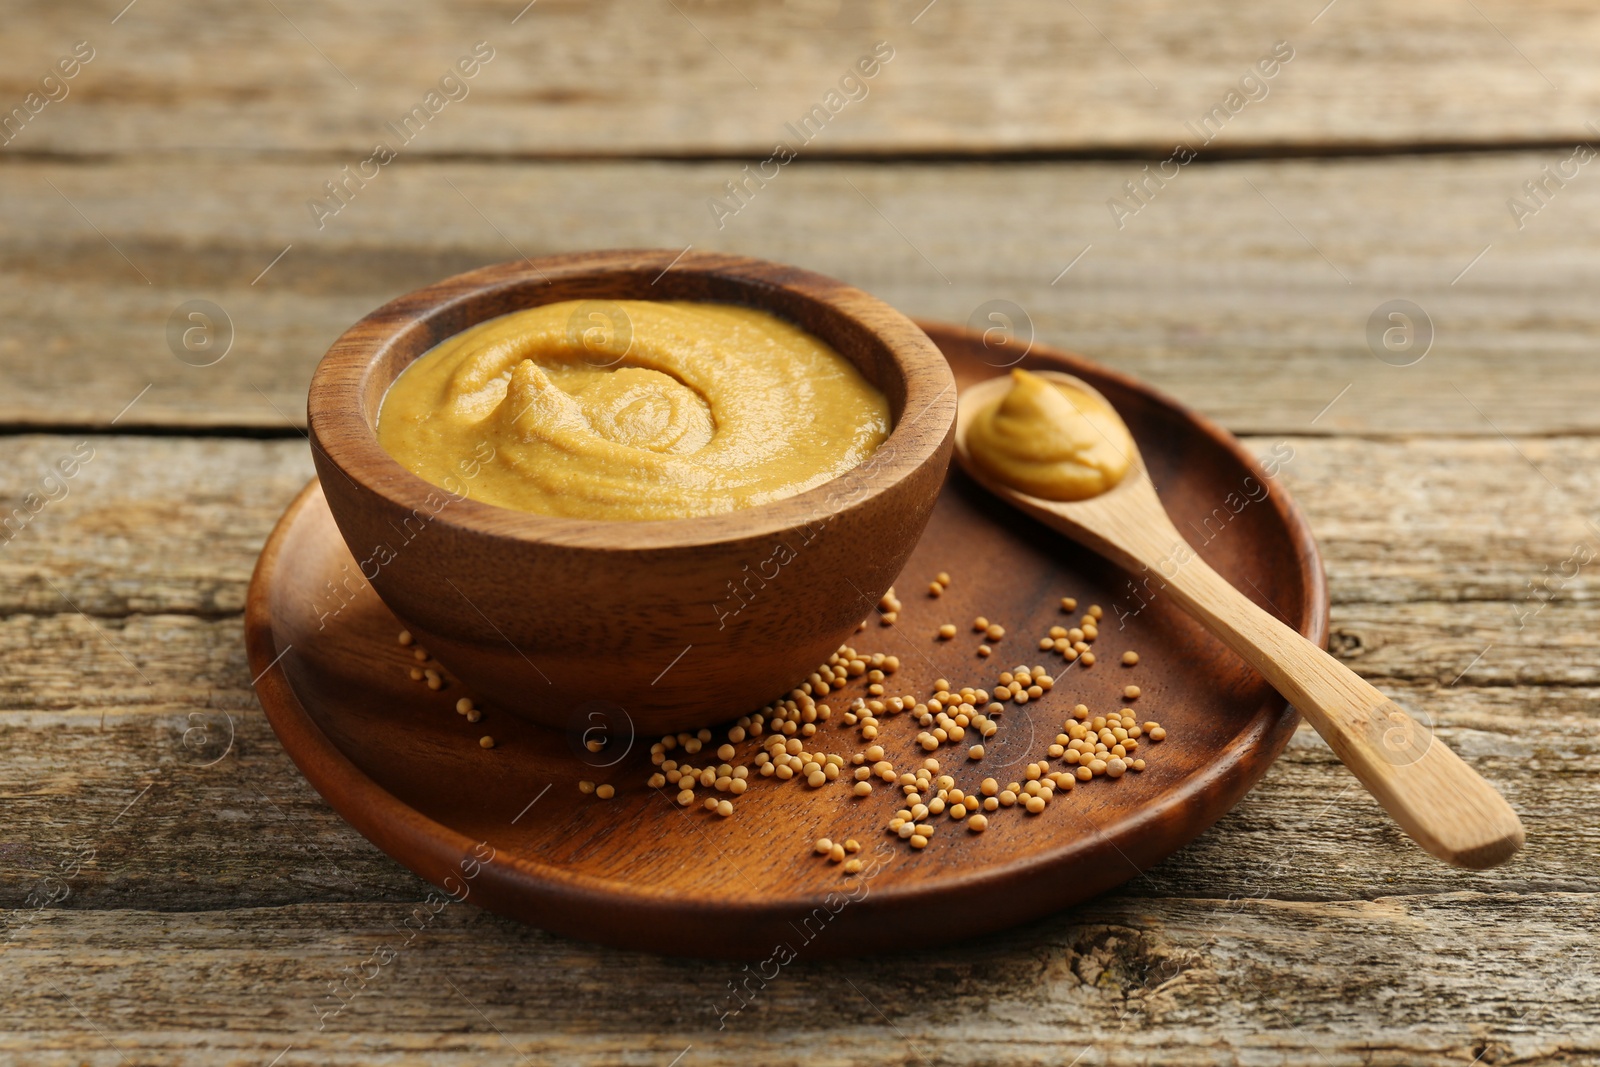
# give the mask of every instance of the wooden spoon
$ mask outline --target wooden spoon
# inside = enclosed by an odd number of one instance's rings
[[[1413,839],[1430,854],[1458,866],[1483,870],[1506,861],[1521,847],[1525,836],[1518,816],[1496,790],[1421,723],[1341,663],[1251,601],[1205,563],[1175,528],[1155,491],[1136,447],[1126,476],[1108,492],[1082,501],[1053,502],[1008,488],[974,461],[967,448],[967,430],[976,414],[1010,390],[1010,377],[1002,376],[971,385],[960,394],[955,446],[958,463],[980,484],[1008,503],[1130,570],[1147,569],[1160,577],[1175,601],[1263,675],[1313,725],[1337,755]],[[1059,371],[1033,372],[1100,396],[1087,382]]]

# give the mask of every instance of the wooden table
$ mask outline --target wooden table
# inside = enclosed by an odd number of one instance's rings
[[[1600,135],[1600,11],[1579,3],[1173,3],[788,0],[757,12],[716,0],[435,4],[286,0],[221,9],[190,0],[28,6],[6,13],[0,107],[23,107],[0,151],[0,421],[7,436],[0,564],[4,837],[1,1061],[32,1064],[625,1063],[629,1064],[1599,1063],[1600,776],[1594,768],[1600,614],[1592,589],[1600,463],[1600,172],[1576,146]],[[847,278],[916,315],[962,322],[991,298],[1020,304],[1040,337],[1144,377],[1223,422],[1257,450],[1293,449],[1285,477],[1322,539],[1333,596],[1333,646],[1356,670],[1434,719],[1441,735],[1503,790],[1527,822],[1528,847],[1517,863],[1478,875],[1445,868],[1410,845],[1306,728],[1259,788],[1194,845],[1099,901],[980,943],[957,945],[958,913],[913,956],[790,965],[759,1001],[719,1030],[715,1011],[740,968],[591,948],[464,907],[447,909],[336,1018],[318,1008],[407,917],[426,886],[351,831],[301,779],[264,722],[243,656],[240,613],[250,569],[269,527],[311,470],[302,433],[305,383],[342,327],[393,295],[485,261],[622,245],[745,251]],[[180,304],[214,303],[212,348],[183,349]],[[1411,347],[1384,348],[1388,301],[1413,302]],[[753,172],[806,115],[814,132],[792,162]],[[432,99],[426,95],[481,40],[494,55]],[[1209,114],[1213,141],[1192,163],[1167,162]],[[827,99],[880,41],[876,76]],[[73,78],[37,86],[83,40]],[[1274,77],[1240,82],[1279,46]],[[380,139],[396,158],[365,167]]]

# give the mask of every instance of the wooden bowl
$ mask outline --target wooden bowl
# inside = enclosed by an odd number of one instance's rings
[[[581,729],[594,717],[650,735],[701,726],[760,707],[800,684],[872,611],[917,542],[940,491],[952,449],[956,393],[949,366],[925,333],[902,314],[862,291],[813,273],[741,256],[644,250],[584,253],[495,265],[441,281],[381,307],[345,332],[322,359],[309,390],[308,417],[314,460],[334,519],[357,564],[327,588],[319,613],[330,620],[368,583],[425,648],[488,702],[547,726]],[[820,337],[853,363],[889,399],[893,431],[864,464],[819,487],[773,503],[709,517],[647,522],[587,521],[530,514],[453,496],[403,467],[379,445],[375,429],[383,394],[408,365],[443,339],[490,318],[548,303],[583,298],[689,300],[747,305],[769,311]]]

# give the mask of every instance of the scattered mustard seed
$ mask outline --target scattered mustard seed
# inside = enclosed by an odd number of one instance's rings
[[[495,742],[491,735],[484,735],[479,739],[479,743],[482,748],[489,749],[495,747]]]
[[[414,640],[413,636],[409,630],[401,630],[398,636],[398,643],[402,646],[410,646]]]
[[[595,795],[602,799],[610,799],[614,797],[615,793],[615,787],[610,784],[603,784],[596,787],[595,791]]]
[[[596,788],[595,783],[588,780],[583,780],[578,783],[579,791],[586,795],[594,793]]]
[[[981,644],[977,650],[977,654],[981,657],[986,658],[992,654],[992,648],[986,644]]]
[[[986,617],[980,616],[974,620],[973,629],[976,632],[983,632],[990,626],[989,622]]]
[[[988,818],[982,813],[972,815],[967,821],[967,826],[970,832],[976,833],[980,833],[986,830],[988,825]]]
[[[456,703],[456,710],[458,714],[466,714],[473,709],[474,705],[470,697],[462,697]]]
[[[938,637],[942,640],[948,640],[952,639],[956,636],[957,630],[956,625],[947,623],[938,627]]]
[[[1006,632],[1002,625],[996,623],[988,626],[985,630],[985,634],[988,640],[993,641],[998,641],[1003,638]]]
[[[1124,698],[1128,700],[1132,700],[1136,699],[1141,695],[1141,691],[1139,687],[1135,685],[1129,685],[1124,687],[1123,694]]]
[[[1130,650],[1122,653],[1121,662],[1126,666],[1135,666],[1139,661],[1139,656],[1137,652]]]
[[[1061,610],[1068,613],[1075,611],[1078,603],[1076,599],[1071,597],[1063,597],[1060,602]]]

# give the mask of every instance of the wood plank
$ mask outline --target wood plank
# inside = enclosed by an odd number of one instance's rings
[[[313,795],[276,744],[253,700],[237,613],[257,548],[280,510],[310,473],[303,442],[117,436],[88,438],[96,454],[51,504],[0,551],[0,751],[5,754],[0,784],[30,842],[0,877],[0,902],[16,903],[86,835],[106,859],[74,887],[74,907],[140,899],[176,908],[321,899],[396,899],[416,882],[359,838]],[[1528,822],[1531,843],[1523,859],[1499,871],[1467,876],[1425,860],[1386,822],[1314,735],[1303,729],[1287,756],[1235,812],[1181,855],[1128,887],[1127,893],[1194,896],[1258,892],[1304,898],[1440,891],[1455,887],[1600,891],[1590,858],[1600,845],[1600,801],[1591,734],[1600,687],[1600,622],[1586,571],[1518,629],[1516,612],[1530,608],[1524,583],[1564,560],[1574,540],[1594,539],[1573,508],[1600,463],[1600,443],[1590,438],[1524,440],[1520,446],[1557,479],[1561,492],[1540,481],[1513,447],[1497,439],[1376,440],[1287,438],[1295,453],[1284,477],[1321,537],[1332,571],[1334,646],[1353,666],[1438,723],[1441,735],[1505,789]],[[31,434],[10,438],[14,461],[0,475],[0,493],[13,501],[79,438]],[[238,745],[213,769],[200,767],[220,752],[192,727],[223,737],[231,714]],[[102,841],[100,830],[147,786],[151,789]],[[1492,513],[1478,502],[1481,484],[1504,496]],[[1273,857],[1270,890],[1259,890],[1263,856]],[[1262,437],[1249,445],[1266,453],[1280,442]]]
[[[17,106],[75,41],[88,40],[95,53],[59,103],[48,104],[24,127],[9,150],[91,154],[164,151],[331,152],[354,164],[389,131],[477,41],[494,48],[494,58],[424,126],[406,154],[741,154],[761,158],[880,41],[895,51],[863,99],[845,104],[805,151],[818,153],[1168,150],[1210,111],[1282,40],[1295,57],[1271,80],[1245,86],[1257,102],[1233,106],[1216,144],[1224,148],[1585,140],[1600,101],[1600,75],[1589,60],[1600,38],[1600,13],[1576,3],[1464,5],[1428,0],[1399,12],[1360,2],[1297,4],[1086,0],[1074,11],[1040,0],[981,5],[793,0],[754,16],[741,5],[699,0],[668,5],[475,3],[427,9],[370,0],[235,7],[220,13],[196,0],[129,9],[114,0],[94,12],[40,4],[12,16],[0,60],[4,106]]]
[[[1583,504],[1599,494],[1600,443],[1588,438],[1526,438],[1512,444],[1498,438],[1384,439],[1317,437],[1258,438],[1245,441],[1260,456],[1294,454],[1282,474],[1288,491],[1306,511],[1322,547],[1335,606],[1429,604],[1445,621],[1453,603],[1469,608],[1485,642],[1499,639],[1499,632],[1583,627],[1595,601],[1589,566],[1565,584],[1556,577],[1579,544],[1600,546],[1600,534],[1583,517]],[[111,617],[140,613],[221,616],[239,612],[256,554],[283,508],[313,474],[305,441],[109,436],[14,435],[6,440],[11,462],[0,469],[0,497],[15,534],[0,528],[0,615],[72,612]],[[66,493],[22,525],[14,513],[29,492],[62,494],[45,473],[85,441],[95,456],[64,484]]]
[[[30,706],[18,707],[13,693],[0,717],[1,788],[12,824],[26,832],[7,846],[7,865],[0,872],[0,907],[25,908],[29,900],[54,899],[68,908],[146,907],[185,910],[334,901],[405,900],[423,891],[420,882],[361,838],[317,797],[284,754],[252,699],[243,665],[205,676],[209,659],[232,657],[233,623],[153,619],[147,641],[124,629],[110,635],[156,682],[147,690],[87,631],[56,649],[77,651],[85,681],[82,701],[62,709],[63,690],[45,691]],[[1501,789],[1525,820],[1529,846],[1514,863],[1488,872],[1465,873],[1430,859],[1410,843],[1308,727],[1246,800],[1195,843],[1121,888],[1112,896],[1331,900],[1458,890],[1600,892],[1592,857],[1600,846],[1600,778],[1594,734],[1597,687],[1432,687],[1391,683],[1386,688],[1409,707],[1428,709],[1441,737]],[[188,649],[159,663],[149,647],[156,640]],[[75,874],[63,874],[84,848],[94,859]],[[183,683],[178,670],[192,666],[194,683]]]
[[[1600,906],[1595,894],[1460,894],[1331,903],[1110,899],[951,951],[958,915],[917,954],[829,963],[798,959],[747,981],[747,1007],[731,1015],[730,985],[759,972],[730,964],[662,959],[566,942],[457,905],[405,929],[412,904],[314,905],[220,912],[49,912],[34,920],[5,952],[7,971],[16,978],[0,1054],[24,1054],[34,1063],[118,1062],[340,1064],[398,1061],[449,1064],[501,1060],[534,1063],[776,1064],[827,1063],[920,1064],[1205,1064],[1311,1062],[1330,1064],[1580,1063],[1600,1055],[1600,980],[1589,966]],[[327,990],[346,978],[363,992],[336,1016]]]
[[[844,277],[916,315],[965,323],[986,300],[1007,298],[1027,310],[1039,339],[1078,350],[1143,377],[1241,433],[1510,434],[1594,433],[1600,426],[1600,382],[1590,365],[1600,325],[1593,293],[1600,276],[1600,184],[1573,181],[1519,231],[1505,202],[1556,157],[1545,152],[1497,156],[1257,162],[1187,167],[1119,230],[1106,205],[1143,164],[790,166],[718,230],[706,203],[739,170],[732,163],[492,164],[407,160],[382,173],[319,232],[305,208],[327,171],[323,163],[150,160],[93,166],[16,161],[0,169],[10,211],[0,254],[0,311],[11,326],[0,340],[0,426],[107,426],[137,397],[117,426],[245,426],[280,432],[303,421],[304,390],[319,356],[344,327],[388,298],[482,262],[589,247],[654,245],[752,252]],[[236,330],[233,350],[216,366],[195,367],[175,359],[165,336],[170,315],[192,298],[221,304]],[[1395,298],[1414,300],[1431,316],[1436,340],[1423,360],[1405,368],[1380,361],[1368,347],[1369,318]]]

